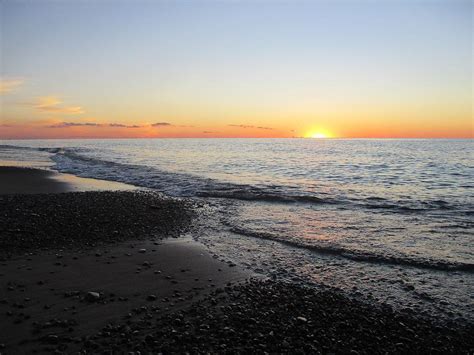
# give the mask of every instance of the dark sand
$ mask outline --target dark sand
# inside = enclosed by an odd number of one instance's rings
[[[433,323],[414,314],[396,312],[384,305],[363,303],[356,299],[342,295],[337,291],[266,280],[245,281],[253,276],[233,264],[223,262],[184,234],[192,232],[194,210],[191,202],[167,198],[155,193],[122,191],[0,196],[0,353],[116,353],[133,352],[150,353],[289,353],[470,353],[474,351],[474,326],[462,324]],[[8,169],[0,169],[0,187],[4,179],[10,179],[8,192],[26,190],[35,192],[34,186],[45,188],[49,175],[33,171],[23,179],[8,177]],[[49,192],[76,191],[54,179]]]
[[[108,324],[125,318],[132,320],[145,310],[165,314],[181,308],[198,298],[204,297],[213,289],[248,278],[250,274],[213,258],[202,245],[195,242],[189,237],[174,238],[187,230],[192,218],[191,206],[186,202],[163,198],[160,194],[141,191],[70,192],[87,189],[91,186],[89,179],[74,179],[68,183],[62,174],[41,170],[17,168],[0,168],[0,243],[0,353],[50,352],[49,343],[56,337],[69,337],[66,351],[76,351],[84,347],[80,337],[94,334]],[[118,189],[116,184],[98,181],[92,185]],[[88,292],[100,293],[98,300],[87,301]],[[24,190],[29,194],[12,194]],[[55,344],[64,348],[64,344]]]
[[[132,190],[137,189],[133,186],[120,183],[78,177],[68,174],[59,174],[54,171],[17,167],[0,166],[0,195],[7,194],[28,194],[51,193],[71,192],[76,191],[127,190]]]
[[[41,349],[46,352],[53,350],[47,346],[52,338],[58,337],[68,346],[63,349],[69,351],[78,350],[84,346],[80,337],[95,334],[110,323],[139,319],[143,312],[164,315],[182,308],[216,288],[225,286],[229,282],[240,281],[246,278],[246,274],[211,257],[205,249],[188,238],[155,242],[147,241],[115,245],[110,247],[78,252],[59,252],[55,254],[28,255],[14,258],[2,263],[0,267],[0,342],[6,345],[5,351],[12,353]],[[100,292],[99,300],[91,302],[87,301],[88,292]]]
[[[0,194],[11,194],[20,193],[24,194],[37,193],[49,193],[47,192],[55,193],[71,191],[72,189],[68,183],[62,181],[58,181],[51,178],[55,175],[53,172],[44,170],[10,167],[0,167],[1,184],[0,185]]]

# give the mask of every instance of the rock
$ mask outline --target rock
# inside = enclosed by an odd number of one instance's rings
[[[297,320],[303,323],[306,323],[307,322],[307,318],[299,316],[299,317],[296,318]]]
[[[146,249],[144,248],[140,249],[137,251],[140,253],[145,253],[146,251]]]
[[[86,301],[91,302],[95,302],[99,300],[101,298],[100,293],[96,292],[88,292],[85,297]]]
[[[148,295],[147,298],[148,301],[155,301],[157,298],[157,296],[152,294],[150,295]]]

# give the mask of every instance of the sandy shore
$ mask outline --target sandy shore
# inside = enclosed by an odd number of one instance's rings
[[[68,174],[61,174],[48,170],[37,169],[18,167],[0,166],[0,195],[9,194],[29,194],[52,193],[87,191],[98,191],[107,190],[111,191],[134,190],[137,189],[133,186],[116,182],[91,179],[78,177]]]
[[[131,351],[145,353],[354,353],[473,353],[473,325],[435,324],[408,312],[397,312],[381,304],[367,304],[334,290],[313,288],[298,284],[256,279],[252,273],[226,261],[224,257],[210,254],[206,248],[192,239],[194,210],[192,202],[167,198],[156,193],[139,191],[89,192],[70,192],[87,188],[77,179],[73,188],[61,175],[42,171],[0,168],[0,186],[10,186],[0,197],[0,353],[121,353]],[[19,195],[11,192],[24,190],[31,193]],[[34,194],[39,192],[57,192],[49,194]]]
[[[121,243],[110,247],[74,252],[58,252],[54,254],[27,255],[4,261],[0,267],[1,301],[0,308],[3,320],[0,326],[0,337],[7,353],[29,352],[41,346],[43,351],[48,352],[61,345],[60,350],[75,351],[84,347],[83,337],[94,335],[109,324],[124,321],[137,321],[144,312],[163,315],[180,309],[208,293],[213,289],[224,286],[228,283],[244,280],[248,275],[215,259],[201,246],[189,238],[154,242],[150,241]],[[96,297],[89,299],[92,291]]]

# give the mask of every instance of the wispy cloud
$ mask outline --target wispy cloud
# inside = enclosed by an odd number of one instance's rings
[[[42,97],[38,97],[36,101],[32,104],[37,110],[50,113],[73,114],[80,114],[84,113],[82,107],[78,106],[70,106],[62,105],[62,101],[56,96],[44,96]]]
[[[22,85],[24,81],[21,79],[0,79],[0,95],[4,95],[14,91]]]
[[[57,124],[51,125],[49,125],[48,128],[64,128],[71,127],[90,126],[100,126],[99,124],[91,122],[62,122]]]
[[[151,124],[148,126],[155,127],[174,127],[187,128],[191,128],[195,126],[189,125],[178,125],[167,122],[158,122],[156,123]]]
[[[111,124],[106,124],[110,127],[127,128],[140,128],[144,126],[136,125],[128,125],[116,123],[109,123]]]
[[[117,123],[105,123],[105,124],[90,122],[62,122],[53,125],[49,125],[48,128],[58,128],[79,127],[103,127],[124,128],[140,128],[144,126],[134,125],[128,125]]]
[[[230,124],[227,126],[240,128],[247,129],[251,128],[256,129],[268,130],[272,130],[275,128],[259,126],[248,125],[244,125],[240,124],[241,125],[235,124]]]

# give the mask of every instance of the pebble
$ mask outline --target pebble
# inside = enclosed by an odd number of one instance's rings
[[[101,299],[100,293],[92,291],[87,293],[85,299],[89,302],[95,302]]]

